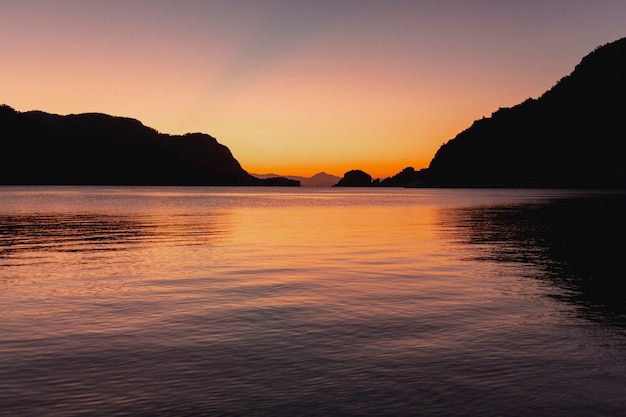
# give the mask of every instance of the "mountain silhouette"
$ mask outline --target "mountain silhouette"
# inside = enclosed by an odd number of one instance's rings
[[[624,146],[626,142],[626,100],[626,37],[597,48],[580,62],[571,74],[563,78],[553,87],[537,99],[529,99],[511,108],[501,108],[489,117],[475,121],[473,125],[439,148],[427,169],[420,173],[420,183],[439,186],[551,187],[575,187],[626,188],[626,157]]]
[[[0,108],[0,148],[4,157],[0,168],[0,184],[24,184],[109,185],[300,185],[295,182],[287,182],[280,179],[260,180],[248,174],[233,156],[228,148],[209,135],[198,133],[179,135],[162,134],[134,119],[93,113],[62,116],[39,111],[19,112],[3,104]]]
[[[311,187],[330,187],[336,184],[341,178],[324,172],[320,172],[308,178],[300,178],[300,183],[301,181],[302,186]]]
[[[473,125],[440,147],[427,168],[417,171],[410,167],[395,175],[381,181],[360,170],[347,171],[342,179],[331,178],[335,186],[502,187],[626,188],[626,117],[626,37],[599,47],[582,59],[572,72],[537,99],[530,98],[511,108],[501,108],[488,117],[475,121]],[[0,166],[0,184],[100,184],[123,185],[298,185],[308,183],[303,177],[283,177],[257,178],[245,172],[228,148],[209,135],[193,133],[180,136],[163,134],[133,119],[95,113],[61,116],[38,111],[18,112],[5,104],[0,109],[0,147],[3,157]],[[319,183],[331,180],[327,174],[320,173]]]

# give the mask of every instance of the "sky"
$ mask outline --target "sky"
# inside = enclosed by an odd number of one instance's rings
[[[408,167],[426,168],[439,147],[482,117],[540,95],[573,70],[580,60],[596,47],[626,36],[626,0],[514,1],[328,0],[212,0],[81,0],[0,0],[0,101],[20,111],[39,110],[59,114],[97,112],[134,118],[163,133],[204,132],[228,147],[247,172],[310,176],[321,171],[340,176],[350,169],[362,169],[376,178],[386,178]]]

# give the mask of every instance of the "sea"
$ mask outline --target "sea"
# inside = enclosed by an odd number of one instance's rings
[[[626,293],[621,285],[626,279],[626,192],[599,190],[204,187],[0,187],[0,416],[626,416]]]

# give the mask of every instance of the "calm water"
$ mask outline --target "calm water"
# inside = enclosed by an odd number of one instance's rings
[[[626,295],[616,282],[625,280],[624,253],[626,197],[622,194],[536,190],[470,190],[206,188],[4,187],[0,189],[0,416],[215,415],[327,415],[626,416]]]

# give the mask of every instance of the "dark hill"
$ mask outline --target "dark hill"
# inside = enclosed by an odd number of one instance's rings
[[[380,182],[380,186],[387,187],[402,187],[415,185],[419,183],[420,179],[421,171],[417,171],[412,167],[407,167],[397,174],[391,177],[387,177]]]
[[[265,181],[254,178],[243,169],[227,147],[218,143],[216,139],[206,134],[195,133],[178,136],[162,134],[134,119],[118,117],[95,113],[61,116],[38,111],[18,112],[6,105],[0,107],[0,145],[2,162],[0,166],[0,184],[139,185],[265,185]]]
[[[478,121],[439,149],[427,169],[422,174],[422,179],[431,185],[446,186],[543,187],[594,187],[625,188],[626,155],[624,149],[626,136],[626,38],[599,47],[581,60],[571,74],[563,78],[551,89],[537,99],[529,99],[514,107],[500,109],[487,118]]]
[[[368,187],[373,185],[371,176],[365,172],[361,170],[352,170],[345,173],[344,176],[332,187]]]

